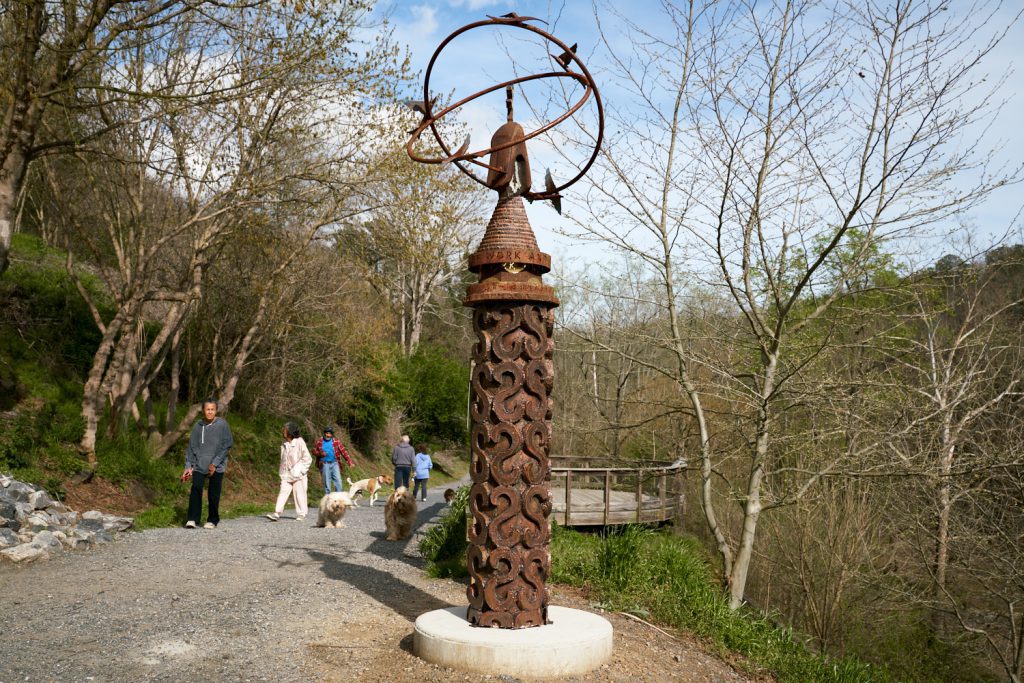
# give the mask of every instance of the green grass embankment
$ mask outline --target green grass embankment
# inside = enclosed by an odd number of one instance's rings
[[[145,436],[132,424],[113,439],[104,438],[106,424],[101,424],[96,451],[98,468],[90,485],[74,487],[69,480],[86,465],[76,447],[85,426],[81,417],[82,387],[101,337],[91,313],[65,270],[65,253],[46,247],[38,237],[16,233],[12,247],[12,264],[0,279],[0,471],[41,486],[60,498],[75,500],[83,506],[134,515],[137,529],[184,524],[189,484],[180,482],[185,440],[160,460],[148,454]],[[273,508],[279,485],[277,474],[281,426],[288,418],[302,422],[301,416],[245,416],[229,412],[227,417],[235,439],[223,492],[222,518],[265,513]],[[391,471],[389,453],[363,454],[349,448],[357,466],[342,473],[354,480]],[[79,271],[82,282],[98,302],[101,316],[107,319],[114,313],[99,281],[86,271]],[[439,468],[431,478],[432,486],[443,485],[464,472],[443,473]],[[318,473],[310,473],[310,503],[316,505],[321,484]],[[155,402],[156,415],[163,417],[167,405]],[[315,435],[306,435],[312,446]],[[187,406],[179,406],[179,418]]]
[[[893,680],[885,671],[853,657],[829,658],[809,650],[797,634],[747,610],[731,610],[722,592],[717,588],[704,550],[695,538],[630,525],[602,534],[586,534],[555,526],[550,547],[552,559],[550,582],[580,587],[598,607],[607,611],[629,613],[658,624],[691,632],[711,644],[724,657],[744,656],[739,663],[755,674],[769,673],[782,682],[818,683],[823,682],[850,683],[883,682]],[[428,573],[436,577],[465,577],[467,487],[462,487],[447,514],[425,536],[419,547],[428,562]]]

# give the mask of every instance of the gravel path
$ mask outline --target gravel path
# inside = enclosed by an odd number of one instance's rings
[[[215,530],[160,529],[128,534],[114,543],[84,552],[66,552],[50,560],[23,567],[0,566],[0,683],[20,681],[292,681],[312,680],[437,681],[484,679],[426,665],[410,654],[412,623],[422,612],[465,602],[463,585],[427,578],[415,550],[418,534],[409,542],[384,541],[383,500],[371,509],[365,502],[345,516],[346,529],[315,528],[315,511],[303,522],[294,521],[291,508],[280,522],[252,517],[224,521]],[[612,621],[616,631],[616,662],[586,680],[663,680],[724,681],[741,680],[726,664],[690,645],[663,637],[641,625],[620,618]],[[419,506],[418,530],[444,508],[440,486]],[[660,639],[664,669],[651,662]],[[637,662],[631,661],[630,631],[637,644]],[[564,594],[558,604],[572,603],[573,597]]]
[[[345,516],[346,529],[316,529],[314,509],[304,522],[296,522],[289,508],[280,522],[252,517],[224,521],[214,530],[159,529],[125,535],[120,541],[88,552],[67,552],[47,562],[18,568],[0,567],[0,625],[0,681],[154,681],[219,680],[284,681],[304,679],[297,666],[304,659],[306,644],[319,636],[318,623],[334,612],[377,611],[389,593],[420,590],[432,581],[421,572],[422,562],[414,557],[416,538],[408,542],[385,542],[382,499],[371,509],[365,500]],[[420,503],[418,525],[443,509],[442,489],[430,492],[427,503]]]

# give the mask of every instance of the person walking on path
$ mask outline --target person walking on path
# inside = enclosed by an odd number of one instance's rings
[[[185,469],[181,477],[182,481],[192,480],[187,516],[186,528],[196,528],[201,518],[204,483],[209,480],[208,491],[208,508],[207,521],[202,527],[209,529],[215,528],[219,522],[219,502],[229,451],[234,444],[230,429],[225,419],[217,417],[217,402],[211,398],[203,402],[203,416],[192,429],[186,453]]]
[[[392,460],[394,467],[394,485],[396,489],[402,486],[409,488],[410,484],[410,474],[415,458],[415,451],[410,444],[410,437],[407,435],[403,435],[399,444],[393,449]]]
[[[418,498],[422,501],[426,501],[427,491],[427,484],[429,476],[429,472],[432,468],[432,460],[427,452],[427,448],[425,444],[421,444],[417,446],[414,463],[414,498]],[[422,496],[417,495],[422,489]]]
[[[275,521],[279,520],[289,496],[293,496],[296,513],[296,521],[303,521],[307,513],[307,473],[313,461],[307,446],[300,434],[298,424],[289,421],[283,428],[283,440],[280,453],[279,473],[281,484],[274,512],[267,515],[268,519]]]
[[[353,467],[353,463],[341,441],[334,438],[333,428],[327,425],[323,430],[323,436],[315,442],[312,452],[321,475],[325,495],[331,493],[331,484],[334,483],[334,490],[339,492],[344,491],[341,475],[339,456],[344,458],[349,467]]]

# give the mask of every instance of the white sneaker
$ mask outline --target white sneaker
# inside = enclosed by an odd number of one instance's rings
[[[274,513],[270,513],[266,515],[267,518],[272,521],[277,521],[280,519],[280,515],[275,512]]]
[[[204,524],[203,528],[206,529],[215,529],[216,525],[210,522],[208,522]]]
[[[192,529],[196,528],[196,522],[191,520],[188,520],[185,525],[185,528]]]
[[[299,515],[295,517],[296,521],[304,521],[305,517],[305,515]]]

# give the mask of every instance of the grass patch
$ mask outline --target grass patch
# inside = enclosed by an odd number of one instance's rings
[[[139,531],[156,528],[183,526],[185,522],[186,509],[183,505],[167,504],[163,504],[150,507],[134,516],[133,530]]]
[[[152,506],[134,516],[135,523],[132,530],[141,531],[148,529],[172,527],[180,527],[185,524],[187,512],[187,499],[184,503],[180,502],[166,503]],[[273,510],[273,504],[239,503],[221,512],[221,520],[232,519],[249,516],[261,516]]]
[[[740,610],[730,610],[722,593],[717,589],[703,550],[695,539],[675,536],[630,524],[599,535],[587,535],[555,526],[552,540],[551,581],[586,588],[605,610],[627,612],[695,633],[730,651],[747,656],[754,666],[772,672],[780,682],[812,682],[827,681],[839,683],[893,681],[886,671],[852,657],[833,659],[810,651],[796,634],[758,615]]]

